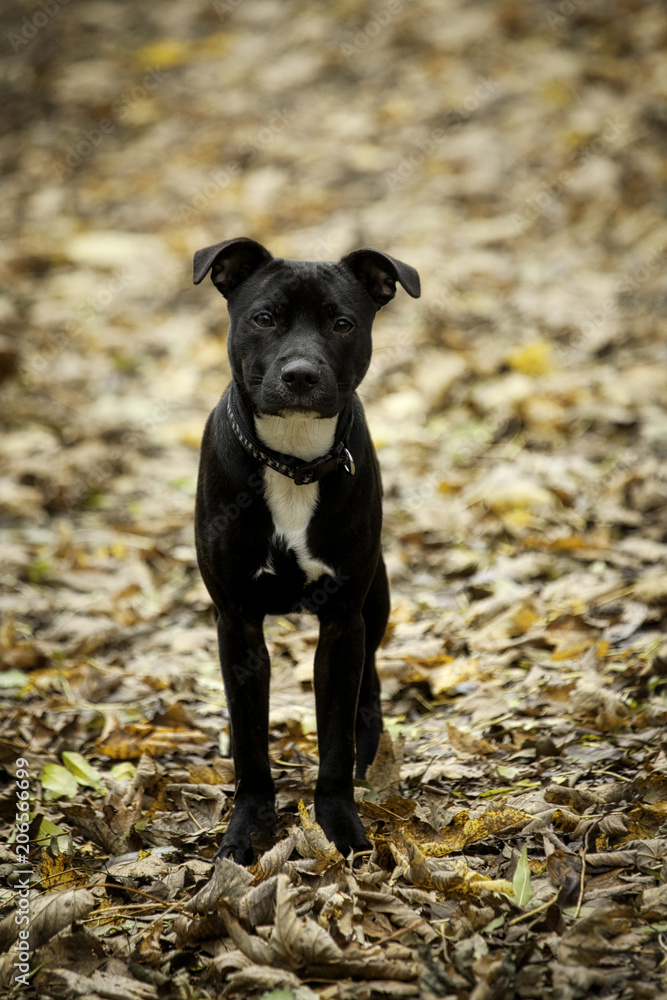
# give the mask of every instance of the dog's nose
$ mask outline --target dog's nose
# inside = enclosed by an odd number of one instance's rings
[[[320,381],[320,373],[317,365],[312,362],[303,359],[290,362],[285,365],[281,371],[281,378],[288,386],[293,391],[300,394],[308,392],[315,385]]]

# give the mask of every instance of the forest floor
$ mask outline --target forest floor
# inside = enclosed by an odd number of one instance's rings
[[[662,317],[667,303],[667,14],[662,3],[637,0],[338,1],[331,4],[243,0],[26,2],[8,14],[0,86],[7,129],[0,141],[0,372],[1,388],[0,792],[0,992],[42,998],[268,998],[293,1000],[413,997],[481,1000],[667,997],[667,413],[667,344]],[[317,752],[311,677],[317,620],[296,616],[267,623],[273,660],[270,749],[278,797],[279,837],[258,847],[255,868],[211,862],[233,801],[233,773],[212,612],[196,566],[192,522],[198,451],[204,421],[228,381],[224,303],[209,284],[191,287],[193,251],[240,234],[254,237],[278,255],[334,260],[355,247],[373,245],[418,268],[424,293],[416,303],[400,292],[376,320],[374,360],[361,392],[382,466],[385,489],[385,549],[392,585],[392,619],[379,660],[386,731],[379,757],[357,797],[374,853],[355,869],[324,840],[311,815]]]

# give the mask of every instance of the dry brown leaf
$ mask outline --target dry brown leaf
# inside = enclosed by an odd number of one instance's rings
[[[264,880],[280,872],[292,853],[296,840],[294,831],[286,837],[277,842],[274,847],[262,854],[250,870],[256,883]]]
[[[61,810],[68,823],[86,837],[103,848],[112,856],[122,855],[127,849],[127,840],[111,829],[108,821],[99,813],[95,811],[88,805],[61,805]]]
[[[294,835],[294,845],[301,856],[305,858],[314,858],[323,862],[338,863],[343,857],[333,843],[329,841],[321,827],[318,823],[310,819],[305,805],[301,799],[298,806],[299,812],[300,826],[293,827],[290,836]]]
[[[151,1000],[158,997],[157,988],[151,984],[140,982],[128,975],[121,975],[97,971],[89,977],[81,975],[73,971],[62,969],[40,971],[36,981],[36,987],[46,995],[66,996],[72,998],[103,997],[107,1000]]]
[[[144,798],[146,790],[155,784],[161,771],[156,762],[146,753],[142,753],[131,782],[127,787],[122,786],[111,791],[103,807],[104,813],[110,828],[116,833],[122,836],[126,835],[132,827],[142,816],[144,809]]]
[[[194,784],[228,785],[233,783],[235,773],[233,761],[230,759],[224,759],[216,758],[211,765],[195,764],[188,767],[188,772],[191,782]]]
[[[215,911],[220,901],[225,901],[235,910],[237,905],[253,883],[253,875],[245,868],[235,862],[230,858],[216,858],[213,872],[210,879],[186,904],[186,909],[190,912],[197,914],[203,914]]]
[[[547,857],[546,866],[548,877],[554,885],[559,887],[563,885],[566,879],[572,872],[572,868],[568,863],[567,856],[564,851],[556,849]]]
[[[128,878],[144,880],[156,880],[164,878],[172,871],[171,866],[158,855],[153,853],[149,853],[131,860],[117,862],[106,866],[106,870],[110,875],[120,878]]]
[[[224,912],[217,912],[205,913],[203,916],[190,918],[182,914],[176,917],[173,927],[178,947],[183,948],[194,945],[201,941],[209,939],[215,939],[225,934],[226,926]]]
[[[634,912],[632,908],[611,902],[603,901],[589,913],[579,918],[563,935],[558,946],[558,956],[560,961],[567,965],[577,965],[589,966],[599,963],[601,959],[616,952],[619,948],[615,940],[618,936],[626,934],[630,928]]]
[[[577,682],[575,706],[577,713],[591,720],[591,724],[600,732],[610,732],[623,723],[628,716],[628,709],[620,694],[605,687],[601,678],[587,674]]]
[[[157,967],[163,962],[163,954],[160,940],[164,927],[164,920],[158,919],[147,933],[140,932],[139,940],[135,943],[134,960],[142,964],[143,962],[152,967]]]
[[[430,889],[434,887],[432,875],[425,856],[416,844],[407,842],[405,846],[408,865],[405,873],[412,883],[420,888]]]
[[[414,926],[415,933],[429,943],[437,939],[438,935],[427,921],[419,917],[413,908],[391,893],[378,890],[370,890],[361,885],[354,890],[354,896],[366,903],[372,910],[387,916],[393,925],[399,928]]]
[[[280,964],[288,964],[295,968],[338,962],[342,956],[341,951],[327,932],[313,920],[297,915],[294,903],[300,892],[291,886],[288,877],[280,874],[277,878],[275,921],[270,940],[272,955]]]
[[[254,964],[267,965],[282,964],[275,961],[274,951],[270,944],[257,936],[248,933],[242,926],[236,917],[224,907],[220,912],[224,925],[235,946]]]
[[[74,921],[83,919],[95,906],[95,897],[86,889],[75,889],[55,892],[39,896],[33,895],[30,899],[30,942],[32,950],[40,947]],[[16,922],[14,912],[0,922],[0,947],[8,949],[17,939],[20,927]]]
[[[417,996],[414,983],[410,981],[394,981],[387,979],[377,980],[365,979],[361,982],[345,981],[346,1000],[364,1000],[369,994],[381,1000],[395,998],[413,998]],[[329,994],[322,993],[321,996],[328,998]]]
[[[466,757],[480,755],[484,756],[496,752],[497,748],[494,744],[487,740],[482,738],[478,738],[469,733],[465,732],[448,722],[447,725],[447,736],[448,742],[459,755]]]
[[[247,996],[252,991],[262,990],[266,992],[280,989],[285,990],[298,988],[301,984],[300,978],[294,973],[286,969],[280,969],[265,965],[261,965],[252,963],[228,976],[227,992],[241,992],[243,996]]]
[[[375,758],[367,770],[366,779],[373,787],[377,793],[379,801],[383,802],[392,792],[396,791],[400,782],[400,770],[404,744],[404,737],[400,736],[393,741],[386,729],[381,732],[378,747]]]
[[[277,875],[273,875],[248,890],[239,900],[237,906],[238,916],[252,926],[271,923],[275,910],[275,900]]]
[[[191,728],[175,728],[147,725],[129,725],[113,731],[97,748],[98,752],[115,760],[135,760],[146,754],[154,757],[176,752],[183,749],[184,744],[202,745],[210,742],[210,736]]]
[[[374,948],[373,952],[348,949],[344,954],[343,961],[326,965],[313,964],[308,966],[307,971],[309,976],[326,979],[343,979],[349,976],[361,977],[366,980],[371,980],[375,978],[383,980],[397,980],[407,983],[418,978],[418,966],[416,962],[394,961],[383,959],[380,948]]]

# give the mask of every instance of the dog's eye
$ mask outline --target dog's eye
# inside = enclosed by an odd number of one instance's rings
[[[264,311],[257,314],[254,318],[254,320],[257,325],[262,328],[269,328],[275,326],[274,321],[272,315],[269,313]]]
[[[346,333],[351,330],[353,325],[351,321],[341,316],[334,324],[334,331],[340,333]]]

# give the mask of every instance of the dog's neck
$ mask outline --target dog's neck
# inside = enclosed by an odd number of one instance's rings
[[[311,461],[328,453],[334,445],[338,416],[322,418],[315,411],[307,413],[296,413],[284,415],[255,415],[254,419],[256,435],[266,447],[283,454],[290,455],[305,461]]]

